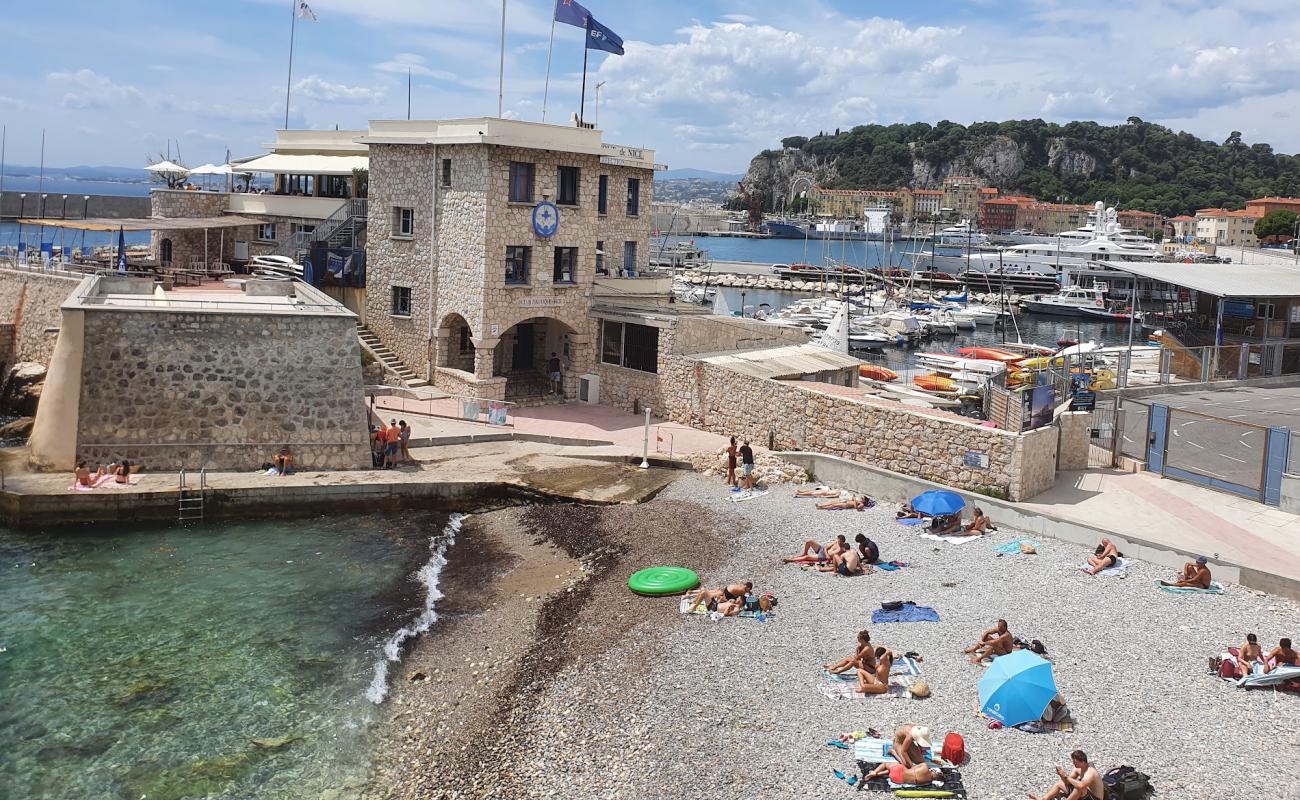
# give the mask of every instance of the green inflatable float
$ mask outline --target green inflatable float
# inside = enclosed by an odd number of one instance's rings
[[[643,569],[637,572],[628,579],[628,587],[635,593],[648,596],[663,596],[681,594],[699,585],[699,577],[694,571],[681,567],[666,566]]]

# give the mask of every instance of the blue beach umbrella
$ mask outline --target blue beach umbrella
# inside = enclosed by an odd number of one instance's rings
[[[941,490],[931,490],[923,493],[912,500],[911,504],[914,510],[929,516],[940,516],[958,513],[964,508],[965,502],[960,496],[953,492]]]
[[[1017,650],[1008,655],[996,657],[979,681],[978,690],[981,712],[1009,727],[1039,719],[1058,692],[1050,663],[1030,651]]]

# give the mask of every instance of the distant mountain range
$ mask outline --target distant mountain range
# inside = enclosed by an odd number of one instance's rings
[[[658,176],[657,180],[699,180],[712,182],[737,183],[744,175],[740,174],[723,173],[690,168],[670,169]]]
[[[64,167],[54,167],[47,165],[44,169],[44,175],[49,178],[61,178],[100,181],[139,182],[148,182],[151,174],[142,168],[136,168],[109,166],[90,166],[84,165]],[[6,177],[38,177],[41,173],[41,168],[37,166],[7,164],[3,170]]]

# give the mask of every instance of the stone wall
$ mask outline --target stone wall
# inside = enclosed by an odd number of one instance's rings
[[[304,469],[363,468],[370,464],[359,352],[352,315],[192,313],[121,309],[87,309],[85,313],[84,341],[77,437],[77,457],[97,463],[126,458],[148,470],[256,469],[284,444],[291,448]]]
[[[86,217],[118,219],[125,218],[137,218],[150,216],[150,201],[147,197],[110,195],[91,195],[88,202],[83,194],[70,195],[65,207],[61,192],[57,195],[51,193],[45,204],[44,213],[45,217],[77,219]],[[0,218],[34,218],[41,214],[39,193],[32,191],[25,192],[26,198],[19,197],[24,193],[10,190],[0,194]]]
[[[82,276],[30,272],[22,270],[0,270],[0,322],[13,324],[15,328],[14,361],[29,361],[49,365],[61,323],[60,306],[77,287]]]
[[[251,243],[255,238],[256,230],[252,225],[242,227],[210,230],[206,233],[202,230],[155,230],[151,232],[151,249],[156,258],[162,259],[163,253],[162,241],[167,240],[171,243],[171,265],[188,269],[193,259],[210,262],[229,261],[233,258],[235,240],[250,242],[250,256],[253,250]],[[150,192],[151,215],[156,217],[171,218],[223,217],[229,204],[229,195],[225,193],[159,189]]]
[[[1079,411],[1061,413],[1056,422],[1060,432],[1059,453],[1056,469],[1066,471],[1087,470],[1091,445],[1090,412]]]
[[[1012,466],[1012,474],[1016,479],[1015,490],[1008,499],[1024,500],[1048,490],[1055,484],[1058,450],[1061,432],[1055,425],[1049,425],[1017,436],[1016,454]]]

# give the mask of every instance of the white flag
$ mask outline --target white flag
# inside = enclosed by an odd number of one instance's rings
[[[299,0],[296,13],[298,18],[305,19],[315,22],[317,21],[317,17],[305,0]]]

